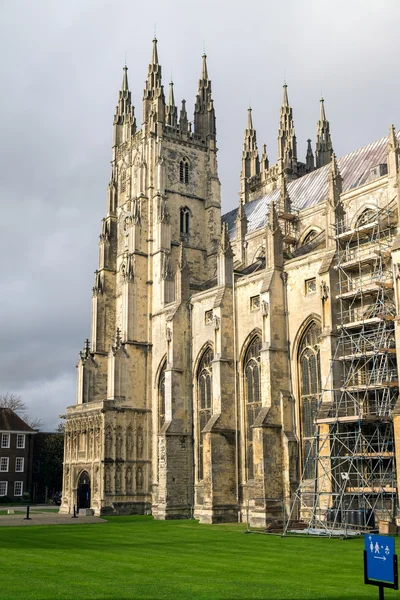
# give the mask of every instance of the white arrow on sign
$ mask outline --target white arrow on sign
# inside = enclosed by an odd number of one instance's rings
[[[381,560],[386,561],[386,557],[384,557],[374,556],[373,558]]]

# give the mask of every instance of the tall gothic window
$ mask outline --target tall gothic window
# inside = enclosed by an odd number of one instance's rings
[[[180,231],[181,237],[187,237],[189,234],[189,230],[190,212],[188,208],[184,207],[180,209]]]
[[[317,323],[312,322],[304,333],[299,346],[300,399],[302,447],[303,473],[305,478],[314,478],[314,461],[310,458],[313,456],[314,434],[314,420],[316,416],[321,395],[320,351],[319,345],[320,341],[321,329]],[[310,456],[309,460],[306,459]]]
[[[212,348],[208,348],[204,353],[200,362],[198,370],[197,385],[198,383],[198,426],[197,430],[198,448],[198,479],[199,481],[203,480],[204,473],[203,448],[203,435],[202,431],[211,417],[212,411],[212,361],[214,357]]]
[[[254,479],[254,464],[253,441],[253,430],[252,426],[254,423],[261,407],[260,365],[260,360],[261,340],[259,336],[255,336],[252,340],[246,352],[244,360],[244,381],[245,403],[246,435],[246,456],[247,480]]]
[[[165,380],[166,360],[161,369],[158,386],[158,421],[159,431],[160,431],[165,422]]]
[[[179,174],[180,182],[187,184],[189,183],[189,161],[185,158],[180,161],[179,166]]]

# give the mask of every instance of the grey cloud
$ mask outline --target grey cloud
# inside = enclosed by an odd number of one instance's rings
[[[289,97],[294,113],[299,155],[305,154],[307,137],[314,139],[321,91],[325,97],[335,150],[339,156],[384,136],[392,121],[400,127],[398,66],[400,5],[397,0],[336,0],[289,0],[285,2],[204,0],[199,4],[178,0],[137,3],[130,1],[71,0],[67,2],[17,0],[2,3],[0,25],[0,62],[3,92],[0,99],[1,163],[0,193],[1,197],[0,245],[2,260],[0,328],[2,342],[0,350],[0,390],[21,393],[34,415],[43,418],[46,428],[55,427],[59,415],[75,398],[75,368],[78,352],[89,333],[91,288],[97,261],[97,240],[105,208],[111,146],[111,125],[126,52],[133,99],[140,125],[142,91],[151,50],[151,41],[155,21],[165,84],[173,74],[177,99],[186,98],[189,116],[192,112],[205,42],[216,107],[220,172],[224,210],[234,208],[238,200],[240,161],[247,106],[251,102],[259,146],[266,141],[271,160],[276,159],[276,140],[283,79],[288,81]]]

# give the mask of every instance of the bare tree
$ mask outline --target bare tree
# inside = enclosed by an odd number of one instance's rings
[[[27,410],[28,408],[25,402],[21,396],[13,393],[8,392],[4,394],[0,394],[0,408],[9,408],[17,414],[33,429],[39,430],[43,424],[41,419],[36,418],[32,418],[28,415]]]

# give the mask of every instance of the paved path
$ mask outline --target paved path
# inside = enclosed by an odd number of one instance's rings
[[[92,524],[101,523],[106,523],[107,521],[102,518],[94,516],[80,516],[76,518],[72,518],[71,515],[67,515],[55,513],[46,513],[45,512],[37,513],[33,512],[39,507],[32,507],[30,515],[32,520],[24,520],[24,515],[17,514],[13,515],[0,515],[0,526],[23,526],[46,525],[65,525],[94,523]],[[17,507],[11,507],[15,509]]]

